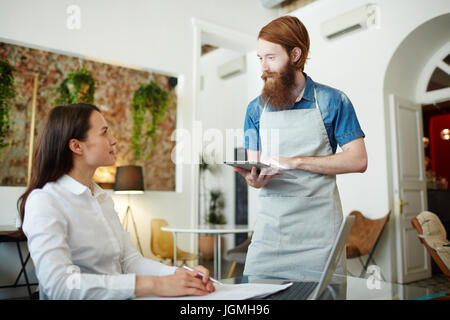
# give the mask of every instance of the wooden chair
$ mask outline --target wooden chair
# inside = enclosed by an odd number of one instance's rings
[[[174,241],[172,232],[162,231],[161,228],[168,225],[167,221],[163,219],[151,219],[151,240],[150,247],[153,254],[157,257],[161,259],[170,259],[172,265],[173,265],[174,255]],[[186,261],[198,259],[198,255],[184,251],[178,248],[177,249],[177,261],[180,261],[184,264]]]
[[[249,236],[245,241],[233,248],[227,251],[227,253],[225,257],[225,260],[230,261],[232,261],[232,265],[228,274],[227,278],[231,278],[233,276],[235,268],[238,262],[240,264],[245,264],[246,258],[247,253],[249,245],[250,245],[252,236]]]
[[[14,288],[26,286],[28,294],[31,300],[37,299],[37,295],[31,291],[31,286],[38,286],[38,283],[30,283],[26,268],[27,263],[30,261],[30,252],[27,255],[24,261],[22,251],[20,246],[20,242],[27,242],[27,238],[21,229],[19,231],[8,233],[4,233],[0,234],[0,243],[5,242],[16,243],[17,250],[21,265],[20,271],[14,283],[15,284],[10,285],[0,286],[0,288]],[[25,284],[19,284],[19,281],[23,273]]]
[[[417,231],[420,242],[424,245],[426,249],[432,258],[444,274],[448,281],[450,281],[450,272],[449,267],[441,258],[438,253],[436,249],[431,246],[427,243],[426,238],[430,235],[424,234],[423,230],[422,225],[419,221],[421,217],[426,214],[434,218],[433,221],[436,225],[436,230],[440,230],[436,232],[435,237],[439,232],[441,236],[444,243],[446,240],[448,245],[450,242],[447,241],[445,229],[442,224],[438,217],[434,214],[428,211],[422,212],[416,217],[411,220],[412,225]]]
[[[382,218],[373,220],[366,218],[360,211],[353,211],[349,214],[355,216],[355,221],[346,243],[346,254],[348,259],[354,258],[358,257],[363,269],[359,277],[363,277],[367,271],[370,262],[376,263],[373,256],[386,224],[388,222],[390,215],[390,211]],[[368,254],[369,256],[365,263],[363,261],[361,257]]]

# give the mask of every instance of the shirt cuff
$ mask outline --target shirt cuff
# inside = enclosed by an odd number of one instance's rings
[[[359,128],[336,138],[337,141],[341,147],[349,142],[350,142],[360,137],[365,137],[365,135],[363,131]]]
[[[123,274],[118,277],[117,276],[117,281],[113,281],[112,280],[111,285],[108,289],[113,290],[111,291],[115,292],[118,296],[114,298],[123,299],[133,299],[135,298],[136,276],[135,274]]]
[[[123,292],[124,296],[123,298],[126,299],[134,299],[136,298],[135,294],[136,290],[136,275],[132,273],[128,273],[123,275],[123,284],[119,282],[116,288],[112,288],[120,291],[117,292]]]
[[[165,266],[164,269],[163,267],[159,273],[159,276],[165,276],[174,274],[177,268],[178,267],[172,266]]]

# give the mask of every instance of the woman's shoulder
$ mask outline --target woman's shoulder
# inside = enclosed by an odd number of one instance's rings
[[[52,185],[47,184],[42,188],[38,188],[33,190],[26,199],[24,217],[22,228],[27,237],[40,232],[51,225],[56,224],[66,226],[68,221],[64,213],[64,206],[60,199],[60,196],[52,190]]]
[[[33,196],[34,197],[54,197],[56,196],[54,190],[55,192],[55,182],[48,182],[41,188],[36,188],[30,193],[29,198]]]
[[[34,206],[38,205],[40,207],[44,207],[55,206],[60,198],[57,189],[54,182],[50,182],[45,184],[42,188],[37,188],[32,191],[27,198],[26,203],[25,209],[30,208],[30,206]]]

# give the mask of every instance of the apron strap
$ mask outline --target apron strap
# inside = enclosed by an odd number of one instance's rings
[[[264,113],[268,104],[268,101],[266,101],[264,105],[263,111],[262,110],[261,116],[262,114],[263,113]]]
[[[316,94],[316,89],[314,85],[314,95],[316,107],[316,109],[319,109],[320,111],[318,104],[318,102]]]

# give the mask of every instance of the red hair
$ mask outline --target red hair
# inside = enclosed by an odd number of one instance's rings
[[[259,33],[258,38],[281,45],[285,49],[289,56],[290,56],[292,49],[299,47],[303,53],[300,58],[294,65],[294,67],[303,71],[309,51],[310,42],[308,33],[306,28],[298,18],[291,16],[283,16],[272,21],[261,29]]]

